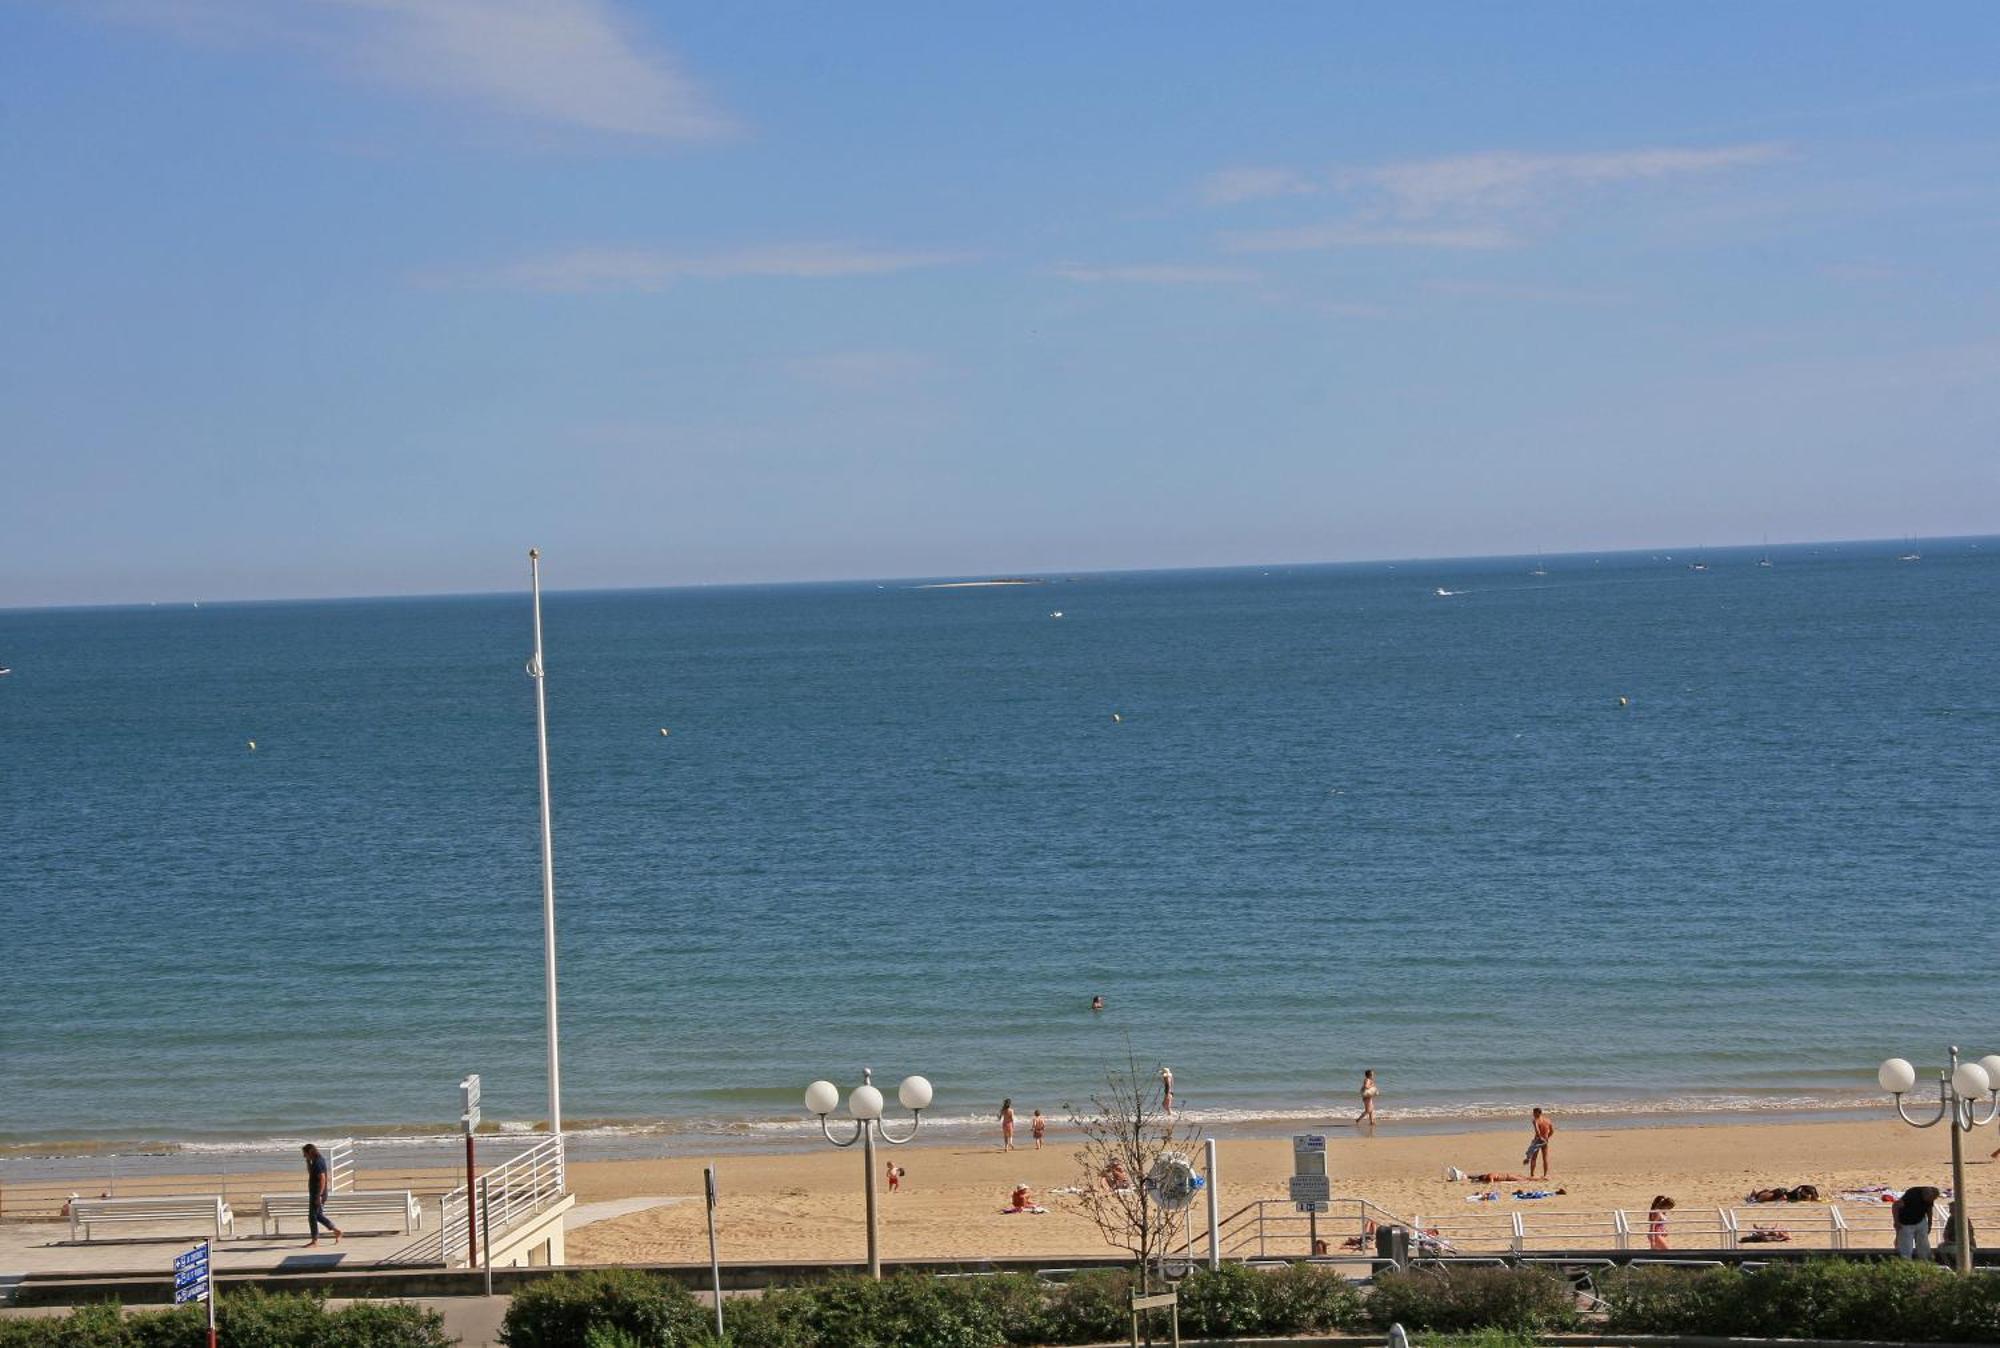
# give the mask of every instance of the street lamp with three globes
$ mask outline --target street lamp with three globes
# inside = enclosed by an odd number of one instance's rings
[[[1912,1127],[1927,1128],[1949,1119],[1951,1123],[1951,1148],[1953,1179],[1953,1199],[1951,1209],[1951,1232],[1956,1270],[1969,1275],[1972,1268],[1972,1252],[1966,1225],[1967,1198],[1962,1155],[1962,1134],[1993,1122],[2000,1113],[2000,1054],[1990,1054],[1977,1061],[1960,1062],[1958,1046],[1949,1047],[1949,1067],[1939,1072],[1939,1104],[1929,1120],[1912,1119],[1902,1097],[1916,1085],[1917,1069],[1904,1058],[1889,1058],[1878,1068],[1878,1083],[1895,1098],[1898,1115]],[[1987,1107],[1982,1117],[1976,1108],[1983,1096]]]
[[[864,1082],[848,1096],[848,1112],[852,1119],[852,1131],[845,1139],[835,1137],[827,1118],[839,1106],[840,1090],[826,1079],[813,1082],[804,1093],[807,1112],[817,1115],[827,1141],[838,1147],[851,1147],[858,1142],[863,1145],[865,1179],[868,1270],[870,1277],[881,1277],[877,1220],[875,1144],[878,1135],[885,1144],[900,1145],[912,1141],[920,1126],[922,1111],[930,1105],[934,1094],[930,1083],[924,1076],[908,1076],[898,1085],[898,1101],[913,1113],[908,1133],[896,1137],[882,1117],[884,1100],[880,1090],[872,1085],[872,1070],[864,1068]]]

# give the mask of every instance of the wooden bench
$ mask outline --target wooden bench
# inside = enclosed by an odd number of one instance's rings
[[[84,1241],[91,1240],[91,1227],[110,1223],[145,1224],[178,1223],[185,1229],[196,1224],[212,1228],[215,1238],[234,1234],[233,1212],[220,1195],[181,1195],[169,1196],[88,1199],[76,1197],[69,1202],[70,1238],[75,1241],[80,1227]]]
[[[326,1215],[344,1230],[352,1219],[371,1217],[390,1217],[401,1221],[405,1234],[422,1227],[422,1208],[412,1191],[368,1191],[351,1189],[328,1194],[324,1204]],[[265,1235],[281,1232],[284,1219],[288,1217],[304,1222],[308,1214],[308,1199],[304,1193],[261,1195],[261,1219]]]

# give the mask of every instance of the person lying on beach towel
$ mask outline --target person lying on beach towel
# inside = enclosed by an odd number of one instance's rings
[[[1487,1184],[1532,1181],[1533,1176],[1511,1172],[1485,1172],[1469,1173],[1455,1167],[1447,1167],[1447,1180],[1455,1182],[1469,1181],[1480,1184]]]
[[[1756,1190],[1747,1196],[1747,1202],[1754,1204],[1785,1202],[1820,1202],[1820,1195],[1815,1185],[1802,1184],[1791,1188],[1775,1187]]]
[[[1785,1228],[1754,1226],[1750,1232],[1744,1233],[1739,1237],[1740,1243],[1786,1243],[1792,1240],[1791,1234]]]

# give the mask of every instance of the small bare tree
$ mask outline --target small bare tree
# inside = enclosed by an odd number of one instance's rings
[[[1150,1289],[1149,1271],[1170,1251],[1176,1232],[1175,1214],[1162,1210],[1144,1182],[1157,1162],[1166,1156],[1191,1153],[1200,1131],[1167,1110],[1158,1075],[1141,1075],[1136,1056],[1128,1049],[1128,1070],[1108,1069],[1105,1087],[1090,1097],[1087,1110],[1069,1106],[1070,1120],[1085,1140],[1077,1155],[1080,1173],[1074,1205],[1092,1220],[1109,1244],[1132,1253],[1140,1290]]]

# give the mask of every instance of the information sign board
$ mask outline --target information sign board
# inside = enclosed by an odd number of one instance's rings
[[[210,1246],[206,1241],[176,1258],[174,1262],[174,1303],[178,1304],[190,1301],[206,1300],[210,1294]]]

